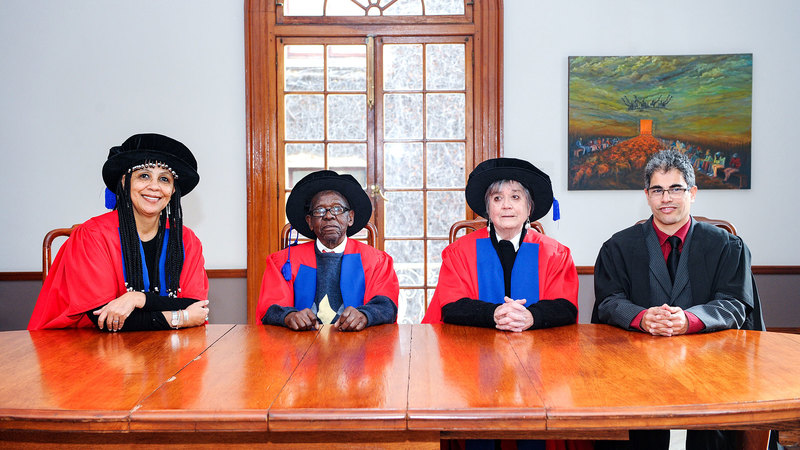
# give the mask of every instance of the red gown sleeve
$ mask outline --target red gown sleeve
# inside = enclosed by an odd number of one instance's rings
[[[184,258],[180,281],[180,287],[181,291],[177,297],[201,300],[208,299],[209,284],[206,271],[204,267],[204,260],[201,243],[192,230],[183,226]]]
[[[292,280],[286,281],[281,272],[281,268],[287,261],[286,249],[269,255],[266,260],[266,267],[263,275],[257,307],[256,316],[259,321],[263,318],[270,306],[274,304],[285,307],[294,305],[293,281],[298,269],[299,265],[297,261],[293,261],[292,274]],[[293,248],[293,251],[297,252],[299,246]]]
[[[396,305],[398,305],[399,289],[399,282],[393,266],[393,258],[384,252],[368,247],[372,254],[370,264],[365,268],[365,288],[364,305],[377,295],[387,296]],[[364,252],[361,257],[363,259],[366,252]],[[366,261],[364,261],[366,267]]]
[[[551,243],[543,243],[545,251],[540,254],[540,266],[546,264],[547,270],[540,274],[540,300],[550,300],[560,298],[567,299],[578,308],[578,296],[579,282],[576,268],[572,259],[570,249],[554,241]]]
[[[441,314],[441,308],[445,305],[466,297],[474,299],[478,298],[477,279],[477,268],[473,262],[476,258],[474,253],[471,258],[463,252],[464,244],[457,242],[445,248],[442,254],[442,263],[436,288],[430,304],[421,323],[442,323]],[[473,249],[475,242],[471,242]]]

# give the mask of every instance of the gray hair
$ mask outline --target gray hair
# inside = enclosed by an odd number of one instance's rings
[[[681,172],[687,184],[688,189],[695,186],[695,176],[694,169],[688,157],[684,154],[676,150],[664,150],[655,154],[646,164],[644,177],[645,189],[649,188],[652,175],[655,171],[667,172],[672,169],[676,169]]]
[[[529,209],[529,216],[534,207],[533,199],[528,189],[521,183],[515,180],[503,179],[505,180],[497,180],[490,184],[485,193],[484,200],[487,216],[488,214],[488,207],[491,196],[501,191],[504,186],[509,183],[515,183],[521,187]]]

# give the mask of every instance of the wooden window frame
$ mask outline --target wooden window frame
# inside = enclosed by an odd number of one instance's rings
[[[280,188],[283,175],[279,170],[277,85],[278,77],[278,60],[276,40],[281,37],[302,36],[366,36],[379,34],[384,36],[425,35],[468,35],[474,38],[472,111],[473,115],[472,149],[467,149],[465,171],[467,175],[479,162],[502,155],[503,141],[503,0],[472,0],[471,23],[463,20],[445,23],[449,16],[403,22],[402,18],[395,16],[389,21],[380,22],[375,20],[342,22],[328,18],[316,21],[308,20],[285,20],[285,24],[280,24],[275,0],[245,0],[245,38],[247,142],[247,319],[250,324],[259,323],[255,313],[267,256],[280,248],[280,231],[283,226],[284,214],[279,209],[278,198],[285,192]]]

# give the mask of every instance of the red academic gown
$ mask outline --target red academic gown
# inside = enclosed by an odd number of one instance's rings
[[[502,267],[490,239],[487,227],[465,235],[444,249],[437,287],[422,323],[442,323],[441,307],[465,297],[494,303],[503,303],[505,294]],[[578,307],[578,275],[569,249],[555,240],[533,230],[528,230],[518,253],[512,270],[511,297],[515,299],[527,299],[526,306],[541,300],[566,299]]]
[[[278,251],[268,256],[266,268],[263,276],[257,310],[257,318],[263,318],[270,306],[274,304],[285,307],[291,306],[301,310],[309,307],[313,304],[316,287],[316,265],[315,242],[312,241]],[[345,306],[361,306],[377,295],[388,296],[397,306],[399,293],[399,283],[393,267],[393,260],[388,254],[354,239],[348,239],[344,252],[340,280],[342,295]],[[281,270],[289,259],[291,264],[291,279],[287,281]]]
[[[59,251],[41,290],[28,327],[29,330],[75,327],[90,327],[94,325],[84,313],[97,308],[126,293],[125,285],[117,211],[112,211],[87,221],[75,229]],[[182,298],[208,299],[208,283],[200,241],[189,228],[183,226],[184,259],[178,296]]]

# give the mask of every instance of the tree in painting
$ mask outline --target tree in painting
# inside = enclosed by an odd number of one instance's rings
[[[752,54],[722,55],[598,57],[569,57],[569,76],[568,189],[573,190],[643,189],[643,167],[652,154],[663,149],[676,149],[688,155],[694,166],[698,186],[707,189],[750,189],[751,144]]]

